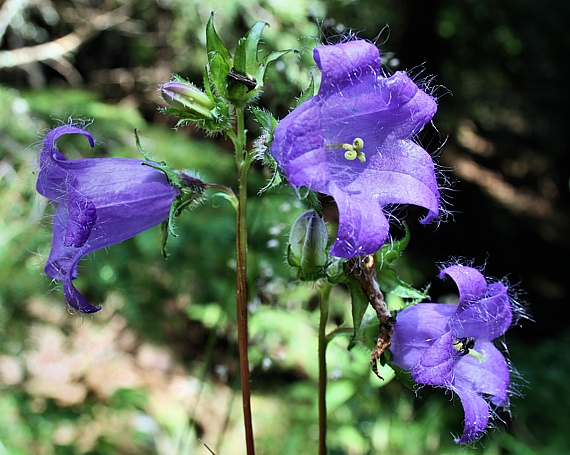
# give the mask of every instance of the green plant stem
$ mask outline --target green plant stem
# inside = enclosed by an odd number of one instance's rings
[[[247,277],[247,175],[252,159],[246,150],[246,133],[244,123],[244,109],[236,109],[236,134],[230,136],[234,142],[236,162],[238,173],[238,200],[236,220],[236,294],[237,328],[243,412],[247,455],[255,455],[252,421],[250,382],[248,352],[248,306]]]
[[[320,316],[318,338],[318,404],[319,426],[319,455],[327,455],[327,449],[326,437],[327,433],[327,414],[326,399],[327,377],[326,350],[328,342],[328,338],[326,332],[326,325],[328,320],[329,306],[329,298],[332,287],[329,283],[320,283],[321,298],[320,299]]]

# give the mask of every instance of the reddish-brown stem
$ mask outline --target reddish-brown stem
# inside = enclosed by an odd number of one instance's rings
[[[250,377],[249,370],[248,347],[248,303],[247,280],[247,175],[251,159],[245,150],[245,134],[243,110],[239,108],[236,113],[237,117],[237,134],[234,138],[234,145],[236,149],[236,162],[238,170],[238,199],[236,219],[236,301],[237,321],[238,343],[242,400],[247,455],[255,455],[251,405]]]

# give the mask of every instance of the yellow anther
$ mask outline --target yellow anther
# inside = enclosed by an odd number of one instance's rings
[[[345,150],[344,158],[348,160],[352,161],[358,158],[360,162],[365,163],[366,159],[365,153],[361,152],[364,146],[364,142],[362,138],[355,138],[352,144],[346,143],[335,143],[326,145],[325,148],[330,150],[334,149],[341,148]]]
[[[347,150],[344,155],[344,157],[348,160],[352,161],[356,159],[358,155],[356,151],[354,150]]]
[[[361,151],[364,145],[364,142],[362,138],[357,138],[359,137],[355,138],[353,142],[353,146],[356,151]]]

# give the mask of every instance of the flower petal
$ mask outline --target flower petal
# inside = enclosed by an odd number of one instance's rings
[[[446,275],[450,276],[455,282],[459,291],[459,301],[463,302],[471,300],[477,300],[485,295],[487,291],[487,282],[484,276],[477,269],[470,267],[457,264],[447,267],[440,272],[439,277],[441,280]]]
[[[496,283],[489,287],[492,294],[476,302],[468,302],[461,304],[459,309],[450,324],[453,324],[454,330],[458,337],[465,336],[470,336],[483,341],[490,341],[503,335],[508,329],[512,322],[512,310],[506,287],[501,283]]]
[[[36,184],[37,191],[45,197],[57,202],[60,202],[66,195],[62,188],[66,186],[69,182],[70,175],[61,167],[62,163],[67,161],[64,155],[57,149],[56,144],[57,139],[64,135],[71,134],[79,134],[84,136],[88,139],[90,147],[94,147],[94,139],[88,132],[80,128],[70,125],[66,125],[51,129],[44,138],[42,150],[40,154],[40,170]]]
[[[477,341],[473,349],[484,356],[481,361],[470,355],[462,356],[458,361],[455,367],[456,380],[455,384],[472,390],[479,393],[491,396],[491,400],[495,405],[500,406],[506,404],[508,400],[508,390],[510,382],[510,375],[508,365],[503,354],[490,342],[481,342]]]
[[[52,221],[53,228],[52,247],[47,261],[45,267],[45,273],[52,278],[58,280],[64,280],[65,276],[77,277],[77,268],[72,266],[77,264],[76,257],[79,255],[83,256],[82,249],[65,244],[65,240],[67,236],[67,229],[69,224],[67,207],[64,205],[60,205],[54,214]]]
[[[424,92],[408,77],[402,73],[397,73],[389,78],[379,78],[367,84],[350,85],[341,92],[332,93],[322,96],[320,91],[317,97],[321,112],[323,136],[332,143],[351,141],[356,137],[364,138],[365,149],[371,150],[366,143],[381,145],[388,139],[393,140],[408,140],[428,123],[436,112],[437,106],[433,98]],[[378,152],[390,153],[389,148],[385,147]]]
[[[66,230],[64,244],[70,246],[78,248],[83,246],[87,241],[95,224],[97,217],[97,212],[95,206],[92,201],[82,196],[71,186],[69,189],[68,216],[68,222]]]
[[[101,307],[96,307],[90,304],[80,293],[73,284],[73,278],[71,273],[67,273],[63,281],[63,291],[65,299],[70,306],[79,312],[88,314],[99,311]],[[76,270],[78,262],[83,256],[83,252],[79,252],[74,261],[70,266],[70,270]]]
[[[326,96],[330,93],[335,94],[342,90],[346,86],[363,82],[367,79],[375,79],[380,72],[381,61],[379,51],[372,43],[362,40],[353,41],[334,45],[317,46],[314,51],[314,59],[322,73],[321,87],[319,93],[320,96]]]
[[[461,401],[464,410],[465,418],[465,426],[464,431],[461,437],[454,440],[457,443],[469,443],[475,441],[483,433],[487,426],[490,416],[490,405],[478,394],[469,388],[455,387],[451,389],[457,393]]]
[[[314,133],[321,130],[321,119],[318,105],[313,99],[304,103],[295,110],[295,115],[288,115],[279,123],[280,127],[276,129],[272,147],[272,154],[279,163],[287,176],[290,184],[297,187],[306,186],[316,191],[327,191],[330,174],[325,152],[323,136]]]
[[[445,334],[449,318],[455,313],[457,306],[453,305],[426,303],[420,303],[406,308],[398,312],[390,349],[393,354],[394,363],[398,366],[410,371],[416,366],[426,351],[434,342]]]
[[[89,133],[79,128],[68,125],[56,128],[47,134],[40,157],[40,169],[37,185],[38,191],[56,203],[57,207],[53,219],[53,233],[52,248],[45,267],[46,274],[54,279],[63,281],[64,294],[70,306],[86,314],[100,309],[89,304],[72,284],[78,273],[77,266],[81,258],[93,251],[128,239],[168,219],[173,202],[180,193],[180,188],[172,185],[163,171],[152,167],[153,163],[132,159],[108,158],[69,160],[55,148],[55,141],[64,134],[81,134],[87,137],[91,146],[95,143]]]
[[[412,371],[412,377],[415,382],[428,385],[448,387],[452,384],[453,378],[453,369],[456,358],[453,347],[453,340],[451,332],[447,332],[435,340],[429,348],[425,351]]]
[[[394,141],[387,141],[383,148],[386,152],[370,156],[366,168],[354,182],[346,185],[347,193],[359,189],[376,202],[383,206],[391,204],[410,204],[426,208],[429,212],[421,222],[426,223],[436,218],[439,213],[439,192],[433,171],[430,167],[433,162],[429,154],[419,146],[409,141],[398,140]]]
[[[376,252],[386,240],[389,230],[389,224],[379,204],[370,204],[368,195],[351,195],[334,185],[331,189],[331,194],[336,201],[339,213],[339,222],[337,238],[331,249],[330,253],[334,256],[348,258]]]
[[[437,106],[434,99],[422,90],[404,73],[399,72],[388,78],[381,74],[379,50],[372,44],[361,39],[336,45],[317,46],[314,52],[315,60],[323,74],[318,94],[294,110],[277,125],[270,151],[291,184],[296,187],[306,186],[312,190],[333,196],[339,208],[340,221],[337,241],[331,250],[331,254],[346,257],[376,252],[387,239],[389,226],[383,211],[383,206],[397,204],[414,204],[425,208],[429,211],[422,224],[437,218],[439,210],[439,194],[433,161],[430,155],[413,141],[413,136],[434,116]],[[358,152],[357,159],[346,155],[347,151]],[[357,151],[352,148],[356,142],[362,144]]]

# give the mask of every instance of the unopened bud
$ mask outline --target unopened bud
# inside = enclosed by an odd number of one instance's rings
[[[171,107],[180,111],[196,115],[203,118],[213,119],[214,117],[211,111],[215,108],[215,102],[208,97],[208,95],[190,83],[175,80],[164,84],[160,88],[161,94],[163,98]]]
[[[291,266],[298,267],[303,274],[313,274],[322,270],[326,265],[328,257],[327,253],[328,233],[324,220],[316,211],[311,209],[300,215],[294,222],[290,232],[288,252],[288,261]]]

